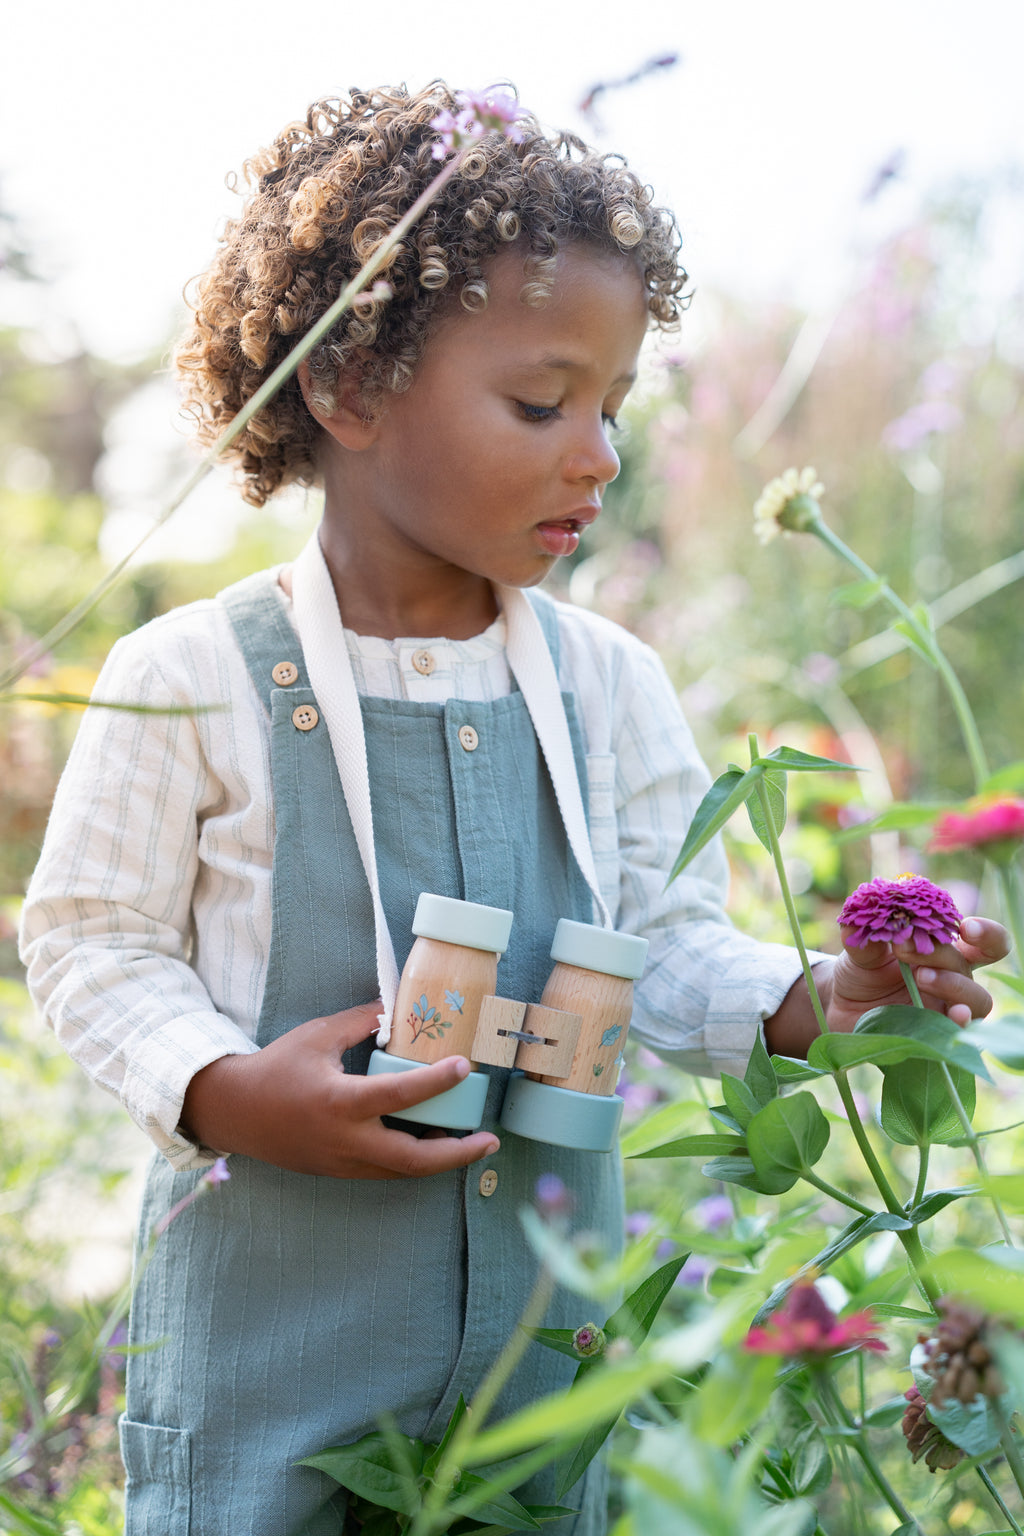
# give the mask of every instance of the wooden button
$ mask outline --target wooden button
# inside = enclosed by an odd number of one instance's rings
[[[475,751],[479,742],[478,732],[470,725],[465,725],[458,730],[458,738],[464,750],[469,752]]]
[[[412,657],[412,664],[419,673],[425,676],[429,676],[435,668],[437,662],[430,651],[423,649],[414,653]]]
[[[314,706],[307,704],[296,707],[292,714],[292,720],[295,727],[301,731],[309,731],[317,726],[319,719],[319,714]]]
[[[485,1197],[490,1197],[496,1190],[498,1183],[498,1175],[496,1171],[492,1169],[486,1169],[481,1175],[479,1183],[480,1194]]]
[[[272,679],[278,686],[287,687],[292,685],[298,678],[298,668],[294,663],[287,661],[276,664],[272,670]]]

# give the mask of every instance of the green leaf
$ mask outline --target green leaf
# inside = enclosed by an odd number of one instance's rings
[[[786,1084],[814,1080],[828,1074],[826,1069],[815,1068],[805,1061],[773,1054],[770,1059],[779,1080]]]
[[[980,787],[979,793],[983,795],[1024,790],[1024,760],[1019,760],[1005,766],[990,776]]]
[[[422,1499],[418,1476],[422,1471],[428,1448],[420,1441],[403,1439],[409,1449],[410,1463],[408,1472],[397,1472],[393,1465],[390,1437],[381,1432],[374,1432],[351,1445],[332,1448],[296,1463],[320,1469],[342,1486],[364,1498],[397,1512],[412,1515],[419,1509]]]
[[[691,1100],[666,1104],[629,1129],[621,1138],[620,1147],[623,1156],[634,1156],[650,1147],[658,1146],[682,1136],[693,1119],[695,1110],[703,1110],[704,1106]]]
[[[833,1072],[869,1062],[881,1068],[907,1059],[942,1060],[992,1081],[976,1047],[966,1033],[945,1017],[930,1010],[898,1005],[873,1010],[861,1017],[851,1034],[833,1033],[816,1037],[807,1051],[811,1065]]]
[[[806,772],[861,771],[856,765],[820,757],[785,746],[780,746],[765,756],[757,758],[756,763],[766,768],[776,765],[788,771]]]
[[[776,1360],[769,1356],[748,1356],[724,1351],[714,1362],[695,1400],[690,1423],[700,1441],[725,1448],[748,1432],[766,1410],[776,1383]]]
[[[815,1495],[821,1493],[830,1485],[832,1478],[832,1465],[826,1441],[816,1426],[802,1441],[793,1457],[792,1473],[796,1491],[802,1495]]]
[[[441,1441],[428,1456],[423,1466],[423,1475],[427,1478],[432,1478],[460,1423],[467,1411],[467,1407],[464,1396],[460,1393],[442,1437]]]
[[[743,1134],[743,1128],[740,1124],[724,1105],[719,1106],[708,1106],[711,1117],[731,1131],[739,1135]]]
[[[985,976],[996,979],[1018,995],[1024,997],[1024,978],[1015,974],[999,970],[988,969]]]
[[[839,840],[844,843],[871,835],[876,832],[908,829],[931,824],[943,813],[954,808],[956,802],[935,803],[911,802],[895,802],[875,816],[856,825],[844,829],[839,835]]]
[[[749,796],[746,803],[747,812],[753,831],[762,845],[770,854],[773,850],[773,841],[769,827],[773,828],[777,838],[783,830],[786,822],[786,775],[782,771],[765,771],[762,781],[755,794]]]
[[[881,1404],[865,1413],[863,1420],[865,1427],[874,1428],[888,1428],[899,1422],[907,1408],[907,1400],[901,1395]],[[930,1322],[931,1318],[926,1314],[918,1314]]]
[[[635,1160],[647,1158],[701,1156],[738,1153],[745,1151],[746,1143],[743,1136],[709,1133],[703,1133],[677,1139],[632,1155]]]
[[[1004,1066],[1017,1071],[1024,1069],[1024,1014],[1003,1014],[998,1019],[973,1021],[960,1034],[967,1043],[992,1056]]]
[[[758,767],[753,767],[742,773],[738,768],[730,768],[713,783],[698,808],[666,884],[670,884],[728,821],[734,813],[753,791],[764,770]]]
[[[778,1186],[765,1187],[765,1183],[749,1157],[737,1155],[716,1157],[702,1166],[701,1172],[709,1179],[735,1184],[759,1193],[770,1194],[780,1193],[791,1187],[795,1179],[789,1179]]]
[[[473,1518],[480,1519],[493,1523],[500,1522],[502,1526],[514,1530],[540,1530],[540,1524],[510,1492],[494,1492],[491,1482],[473,1473],[463,1473],[453,1488],[453,1503],[459,1514],[471,1514]]]
[[[829,1123],[814,1097],[805,1091],[773,1100],[753,1117],[747,1131],[748,1152],[760,1178],[778,1184],[777,1192],[787,1189],[804,1173],[811,1170],[823,1154],[830,1135]]]
[[[533,1340],[578,1362],[580,1357],[572,1342],[576,1331],[572,1329],[551,1329],[536,1327],[532,1327],[527,1330]]]
[[[930,1219],[941,1210],[956,1200],[978,1194],[980,1191],[979,1186],[964,1186],[956,1189],[937,1190],[929,1192],[919,1203],[908,1209],[907,1214],[915,1225]]]
[[[763,1040],[759,1033],[755,1038],[744,1076],[744,1082],[750,1090],[759,1106],[764,1106],[778,1095],[778,1077]]]
[[[897,1144],[922,1147],[933,1144],[947,1144],[963,1135],[963,1128],[948,1087],[943,1062],[907,1060],[884,1069],[881,1102],[881,1125],[885,1133]],[[976,1100],[976,1087],[974,1075],[952,1066],[947,1069],[969,1118],[973,1117]]]
[[[937,665],[934,643],[931,639],[921,635],[916,627],[906,620],[899,620],[892,625],[893,631],[898,634],[934,669]],[[920,617],[920,607],[914,610],[916,615]],[[930,623],[926,622],[926,628],[930,630]]]
[[[744,1132],[761,1107],[760,1103],[746,1083],[728,1073],[723,1073],[721,1077],[721,1086],[727,1109]]]
[[[859,610],[863,610],[873,605],[882,595],[887,584],[886,579],[880,576],[872,580],[861,580],[845,584],[833,590],[830,594],[830,602],[838,606]]]
[[[605,1325],[605,1331],[608,1338],[626,1337],[636,1347],[646,1338],[665,1300],[671,1291],[690,1253],[686,1253],[674,1257],[645,1279],[608,1319]]]
[[[1000,1316],[1009,1317],[1019,1326],[1024,1326],[1024,1275],[1019,1268],[1024,1256],[1020,1251],[991,1246],[978,1251],[971,1249],[955,1249],[929,1257],[928,1270],[943,1292],[956,1293],[965,1297],[975,1306]]]

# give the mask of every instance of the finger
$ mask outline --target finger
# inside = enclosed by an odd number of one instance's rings
[[[298,1028],[307,1030],[311,1038],[310,1042],[314,1047],[332,1055],[342,1053],[350,1047],[360,1043],[379,1028],[379,1016],[383,1003],[378,999],[310,1022]]]
[[[368,1116],[385,1116],[421,1103],[452,1088],[465,1079],[471,1070],[469,1062],[462,1056],[451,1056],[436,1063],[401,1072],[381,1072],[359,1080],[362,1089],[360,1110]]]
[[[984,918],[970,917],[962,922],[960,932],[960,948],[971,965],[981,966],[997,962],[1006,957],[1012,947],[1008,932],[1002,924]]]
[[[887,942],[871,941],[860,946],[854,945],[844,938],[844,947],[847,957],[861,969],[872,971],[879,969],[892,961],[893,951]]]
[[[969,961],[960,948],[952,944],[939,944],[926,956],[916,950],[915,945],[911,942],[893,947],[893,952],[896,959],[908,965],[916,972],[922,967],[938,971],[959,973],[969,976],[971,968]]]
[[[992,1008],[992,998],[986,990],[968,974],[953,970],[937,970],[929,965],[917,969],[916,976],[926,1006],[941,1005],[955,1022],[966,1024],[971,1018],[985,1018]]]
[[[482,1131],[463,1137],[442,1136],[437,1138],[420,1139],[382,1126],[379,1134],[368,1137],[362,1149],[364,1155],[372,1156],[378,1167],[397,1177],[423,1177],[464,1167],[492,1155],[500,1149],[500,1143],[493,1133]]]

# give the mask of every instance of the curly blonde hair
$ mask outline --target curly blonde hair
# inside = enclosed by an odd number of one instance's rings
[[[201,443],[212,444],[303,333],[316,322],[438,171],[431,120],[444,110],[459,110],[453,91],[437,80],[416,94],[404,88],[352,89],[346,98],[320,100],[243,167],[251,189],[240,216],[226,225],[218,252],[189,301],[194,318],[174,357]],[[524,250],[524,303],[541,303],[550,291],[559,246],[580,241],[631,255],[644,282],[652,324],[675,328],[686,302],[676,223],[618,156],[598,155],[572,134],[545,135],[534,117],[523,115],[521,143],[491,131],[478,141],[383,269],[392,297],[362,295],[308,356],[312,400],[320,411],[334,411],[340,375],[354,363],[359,366],[361,401],[370,413],[379,412],[388,395],[408,388],[435,317],[455,296],[468,311],[487,304],[486,262],[498,251],[519,241]],[[245,500],[259,507],[284,483],[314,483],[319,429],[294,375],[227,450],[241,469]]]

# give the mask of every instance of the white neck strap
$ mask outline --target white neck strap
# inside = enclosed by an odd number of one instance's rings
[[[295,620],[318,710],[325,721],[373,905],[378,980],[383,1006],[378,1044],[387,1043],[399,979],[395,955],[381,901],[374,845],[368,763],[359,699],[330,574],[315,533],[293,565],[293,600]],[[599,889],[568,725],[553,660],[534,608],[521,590],[503,586],[497,589],[507,624],[507,660],[525,702],[548,769],[569,843],[588,885],[601,923],[611,928],[611,917]]]

